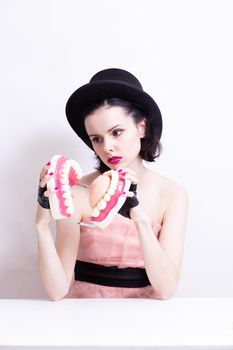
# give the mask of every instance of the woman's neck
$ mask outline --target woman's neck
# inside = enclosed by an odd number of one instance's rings
[[[132,170],[136,173],[136,177],[138,178],[138,183],[140,183],[140,179],[141,181],[144,177],[147,171],[147,168],[144,166],[143,161],[141,158],[136,158],[133,162],[128,165],[128,168]]]

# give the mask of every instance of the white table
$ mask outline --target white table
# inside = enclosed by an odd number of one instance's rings
[[[106,349],[169,349],[191,349],[233,349],[233,298],[175,298],[168,300],[136,299],[64,299],[58,302],[54,302],[47,300],[19,299],[0,299],[0,349],[21,349],[28,347],[28,349],[68,349]]]

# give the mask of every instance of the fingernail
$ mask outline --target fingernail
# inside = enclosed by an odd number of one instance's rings
[[[121,193],[124,195],[127,193],[125,192]]]
[[[46,165],[48,166],[52,164],[50,163],[49,161]]]
[[[123,176],[127,175],[126,174],[125,172],[120,174]]]
[[[47,175],[53,175],[53,172],[51,172]]]
[[[60,188],[57,187],[55,187],[54,190],[56,191]]]
[[[116,170],[119,172],[122,172],[122,169],[121,168]]]

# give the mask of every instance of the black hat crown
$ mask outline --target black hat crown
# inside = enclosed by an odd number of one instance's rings
[[[129,84],[130,85],[137,88],[142,89],[142,86],[138,80],[134,75],[127,71],[121,69],[113,68],[109,68],[111,69],[106,69],[101,71],[97,73],[91,78],[90,83],[101,81],[101,82],[106,81],[116,81]]]

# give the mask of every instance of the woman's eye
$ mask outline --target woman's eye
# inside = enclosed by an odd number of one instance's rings
[[[114,135],[112,136],[120,136],[124,130],[120,129],[115,129],[117,130],[113,130],[112,134]],[[93,143],[100,143],[102,141],[100,137],[95,137],[90,141]]]
[[[124,131],[120,129],[117,129],[113,131],[113,135],[114,133],[117,137],[119,135],[118,132],[122,133],[120,132]]]
[[[91,141],[94,143],[99,143],[100,141],[101,140],[97,137],[94,137]]]

